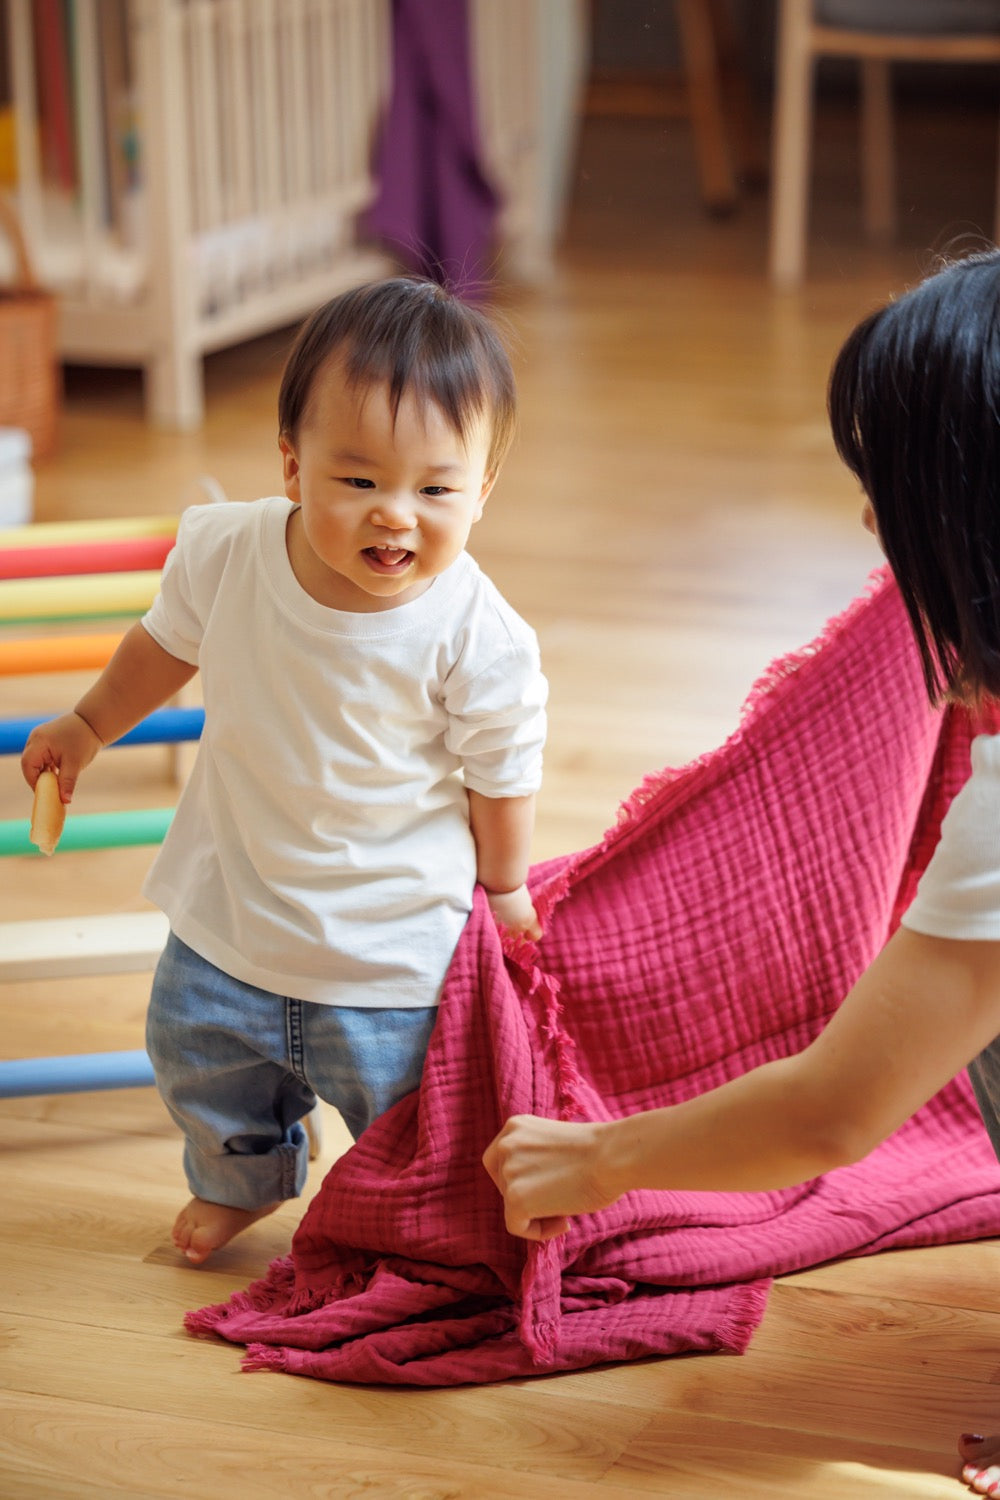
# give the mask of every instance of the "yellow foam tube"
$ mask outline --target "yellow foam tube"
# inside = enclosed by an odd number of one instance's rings
[[[0,581],[0,621],[9,623],[43,620],[56,620],[144,614],[157,592],[162,574],[160,570],[143,571]]]
[[[77,542],[156,536],[172,536],[177,533],[178,516],[157,516],[153,517],[128,517],[60,522],[35,522],[27,525],[0,529],[0,547],[19,547],[62,545]]]

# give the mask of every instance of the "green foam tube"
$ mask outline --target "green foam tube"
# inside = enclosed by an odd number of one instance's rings
[[[175,809],[169,807],[69,816],[60,839],[57,852],[65,852],[136,846],[162,843],[173,816]],[[39,852],[29,839],[30,819],[0,821],[0,856],[35,854]]]

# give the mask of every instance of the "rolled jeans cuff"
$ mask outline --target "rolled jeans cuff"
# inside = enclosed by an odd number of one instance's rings
[[[184,1168],[191,1194],[206,1201],[236,1208],[254,1210],[301,1195],[305,1186],[308,1168],[308,1142],[306,1132],[300,1123],[289,1126],[284,1140],[264,1153],[242,1152],[229,1149],[219,1153],[205,1153],[187,1140],[184,1151]]]

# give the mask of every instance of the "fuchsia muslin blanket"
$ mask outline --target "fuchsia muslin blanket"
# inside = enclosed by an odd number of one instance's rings
[[[453,962],[420,1089],[382,1117],[332,1169],[294,1237],[291,1255],[229,1304],[188,1315],[188,1329],[249,1345],[245,1365],[343,1381],[428,1385],[484,1381],[688,1350],[741,1352],[762,1315],[771,1277],[832,1258],[1000,1233],[1000,1173],[963,1074],[864,1161],[790,1190],[754,1194],[632,1193],[547,1246],[529,1246],[505,1234],[501,1203],[479,1159],[503,1119],[518,1112],[606,1118],[680,1100],[809,1042],[893,929],[933,848],[945,807],[968,774],[970,727],[966,711],[929,709],[909,626],[895,586],[884,575],[808,650],[777,663],[751,693],[740,728],[718,752],[644,783],[600,846],[536,868],[531,878],[546,937],[504,950],[481,893]]]

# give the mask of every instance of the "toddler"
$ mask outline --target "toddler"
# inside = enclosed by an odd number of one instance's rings
[[[443,980],[479,881],[498,920],[519,934],[541,935],[525,883],[545,728],[546,690],[535,637],[464,550],[512,439],[516,395],[509,360],[491,321],[431,282],[398,277],[337,296],[308,319],[291,351],[278,396],[284,497],[195,507],[185,512],[154,603],[74,710],[33,731],[21,762],[30,786],[44,768],[57,771],[64,803],[93,757],[201,672],[206,724],[191,775],[144,891],[169,916],[171,931],[152,988],[146,1040],[164,1102],[185,1135],[185,1168],[192,1197],[173,1226],[174,1243],[195,1265],[303,1187],[308,1157],[302,1120],[320,1097],[338,1107],[354,1136],[418,1083]]]

